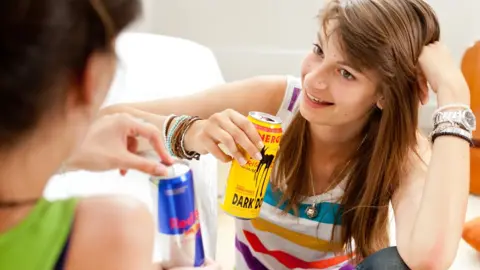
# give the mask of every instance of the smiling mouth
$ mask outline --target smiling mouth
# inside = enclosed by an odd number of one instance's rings
[[[332,105],[335,103],[324,101],[313,96],[308,93],[306,93],[306,95],[310,101],[312,101],[314,103],[321,105]]]

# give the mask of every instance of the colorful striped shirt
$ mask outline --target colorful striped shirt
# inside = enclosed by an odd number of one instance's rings
[[[299,207],[297,216],[292,211],[284,213],[285,205],[279,205],[280,194],[268,186],[259,217],[252,220],[236,220],[236,270],[251,269],[258,270],[269,269],[340,269],[348,265],[348,258],[343,252],[338,252],[339,248],[340,226],[333,225],[340,225],[339,215],[340,207],[338,202],[344,192],[344,182],[333,189],[323,194],[307,198]],[[277,115],[282,119],[284,131],[286,129],[298,107],[301,94],[301,84],[299,79],[288,76],[286,93],[279,111]],[[313,218],[309,218],[306,214],[306,208],[314,203],[319,214]],[[335,229],[335,236],[332,240],[332,229]]]

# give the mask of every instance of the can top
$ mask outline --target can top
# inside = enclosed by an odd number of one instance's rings
[[[186,162],[177,160],[171,165],[166,167],[167,169],[167,174],[164,176],[154,176],[150,177],[150,178],[152,182],[156,182],[164,180],[170,180],[186,174],[190,169],[190,168]]]
[[[249,116],[259,121],[266,123],[275,125],[279,125],[282,124],[282,120],[278,117],[266,113],[254,111],[249,113]]]

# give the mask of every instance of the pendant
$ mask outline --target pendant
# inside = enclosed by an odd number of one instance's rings
[[[317,218],[318,212],[315,204],[311,204],[313,205],[308,206],[306,210],[305,209],[305,214],[311,219],[315,218],[316,216]]]

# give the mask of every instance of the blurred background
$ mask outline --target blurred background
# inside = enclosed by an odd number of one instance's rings
[[[240,79],[261,74],[286,74],[299,75],[299,66],[303,57],[310,49],[317,30],[317,23],[315,16],[325,0],[305,0],[301,1],[289,0],[221,0],[144,0],[144,16],[132,29],[132,31],[148,32],[185,38],[207,46],[214,52],[226,81]],[[436,11],[440,20],[443,41],[449,46],[458,62],[467,47],[473,44],[474,40],[480,39],[480,0],[427,0]]]

